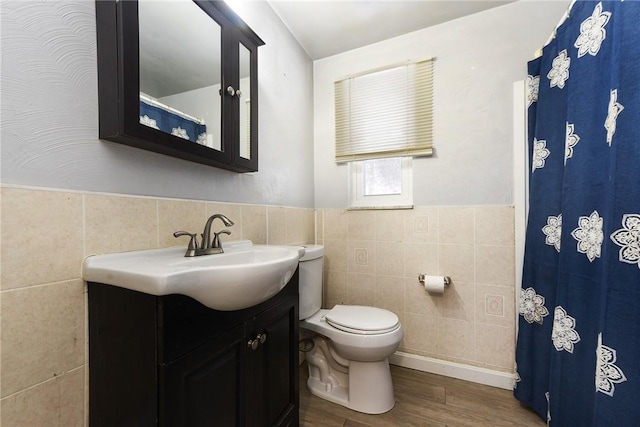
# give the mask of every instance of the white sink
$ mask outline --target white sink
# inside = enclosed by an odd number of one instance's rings
[[[83,277],[85,281],[103,283],[155,295],[183,294],[193,298],[210,308],[225,311],[238,310],[256,305],[268,299],[279,292],[291,279],[297,268],[299,259],[304,253],[304,247],[284,246],[254,245],[250,240],[229,242],[223,244],[224,253],[194,257],[184,257],[186,247],[179,247],[91,256],[85,259],[83,266]]]

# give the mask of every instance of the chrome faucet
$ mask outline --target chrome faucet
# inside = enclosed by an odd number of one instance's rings
[[[202,240],[201,245],[198,244],[197,235],[194,233],[190,233],[183,231],[178,231],[173,233],[175,238],[186,235],[191,237],[184,257],[189,257],[213,254],[223,253],[223,249],[221,243],[219,235],[222,234],[231,235],[230,231],[226,229],[213,233],[214,237],[211,240],[211,228],[212,224],[215,219],[220,219],[226,227],[234,226],[234,222],[222,214],[213,214],[207,221],[203,232],[201,236]]]

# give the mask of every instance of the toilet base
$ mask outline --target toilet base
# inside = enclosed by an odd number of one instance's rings
[[[319,369],[310,362],[309,367],[309,378],[307,382],[308,389],[313,395],[343,406],[353,410],[369,414],[379,414],[387,412],[393,408],[395,404],[392,382],[388,360],[386,357],[383,361],[373,362],[359,362],[349,361],[347,374],[340,372],[321,373],[324,367]],[[326,363],[325,357],[320,357],[320,363]]]

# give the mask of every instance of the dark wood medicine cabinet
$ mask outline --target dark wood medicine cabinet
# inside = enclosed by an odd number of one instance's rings
[[[201,1],[161,2],[150,0],[96,0],[99,114],[99,138],[195,162],[238,172],[258,171],[258,47],[265,43],[222,1]],[[145,111],[160,115],[161,119],[150,118]],[[173,128],[172,123],[186,123]]]

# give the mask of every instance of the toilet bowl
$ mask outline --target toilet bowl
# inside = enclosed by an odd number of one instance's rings
[[[307,246],[305,254],[300,261],[300,333],[306,338],[312,340],[313,344],[305,354],[309,369],[308,389],[312,394],[354,410],[370,414],[378,414],[386,412],[393,408],[395,402],[388,358],[398,347],[403,335],[402,328],[397,316],[388,310],[372,307],[349,305],[337,305],[331,309],[321,309],[322,295],[322,264],[324,248],[319,245]]]

